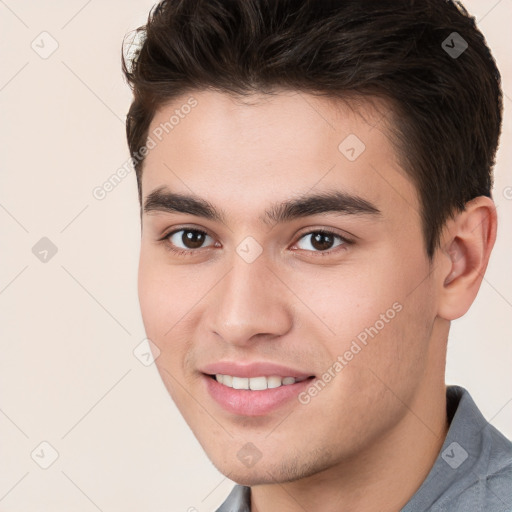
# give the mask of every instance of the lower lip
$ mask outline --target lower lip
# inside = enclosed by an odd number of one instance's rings
[[[313,379],[309,378],[303,381],[270,389],[256,391],[248,390],[238,390],[221,384],[211,377],[204,375],[208,392],[213,399],[224,409],[229,412],[234,414],[246,416],[260,416],[265,415],[279,408],[291,400],[296,399],[298,404],[298,394],[309,386]]]

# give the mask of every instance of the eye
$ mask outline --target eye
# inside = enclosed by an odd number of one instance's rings
[[[207,239],[214,240],[207,233],[201,230],[189,228],[184,228],[182,229],[176,230],[166,235],[162,240],[166,241],[169,249],[181,253],[192,252],[203,247],[203,245]]]
[[[214,239],[203,230],[192,228],[183,228],[172,231],[160,239],[165,243],[165,247],[172,252],[183,256],[192,255],[201,249],[215,245]],[[338,234],[327,230],[319,229],[303,234],[295,245],[299,249],[323,255],[331,254],[338,247],[352,244],[353,242]],[[209,239],[210,243],[205,245]]]
[[[300,249],[314,252],[329,253],[337,247],[350,244],[351,241],[335,233],[324,230],[317,230],[304,234],[296,245]]]

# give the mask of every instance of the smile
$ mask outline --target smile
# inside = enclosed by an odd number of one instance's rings
[[[203,374],[203,381],[205,385],[205,392],[226,412],[239,416],[253,417],[258,416],[265,416],[286,406],[299,406],[298,397],[311,383],[314,376],[309,377],[305,376],[295,377],[270,376],[242,377],[223,374]]]
[[[238,390],[243,390],[262,391],[268,389],[278,388],[282,386],[291,385],[307,379],[308,377],[297,378],[293,377],[269,376],[270,377],[263,376],[251,377],[251,378],[217,374],[211,377],[224,386]]]

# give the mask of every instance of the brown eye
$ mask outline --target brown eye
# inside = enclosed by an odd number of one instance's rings
[[[322,231],[313,231],[302,236],[297,246],[301,249],[316,252],[324,252],[342,245],[343,245],[349,242],[341,236],[332,232]],[[299,244],[303,241],[307,242],[302,244],[302,248]],[[340,241],[336,244],[336,240]]]
[[[321,233],[317,233],[311,236],[311,245],[316,249],[321,251],[330,249],[334,242],[334,238],[330,235],[325,234]]]
[[[192,250],[201,248],[207,239],[211,237],[204,232],[200,230],[192,229],[181,229],[171,233],[166,237],[171,244],[180,249],[187,249]]]
[[[182,243],[188,248],[192,249],[201,247],[204,242],[206,236],[203,232],[193,231],[188,230],[183,232],[181,239]]]

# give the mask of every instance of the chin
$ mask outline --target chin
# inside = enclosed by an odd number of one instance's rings
[[[239,485],[249,486],[250,487],[258,485],[281,483],[289,480],[283,480],[279,478],[275,478],[273,475],[268,473],[263,467],[259,467],[258,470],[254,469],[243,469],[230,467],[229,465],[224,466],[216,465],[214,464],[217,469],[225,476]]]
[[[216,469],[231,480],[241,485],[250,486],[292,482],[312,475],[325,469],[325,461],[318,460],[313,464],[309,464],[305,461],[295,459],[291,460],[265,460],[263,458],[255,463],[253,467],[244,468],[242,462],[225,459],[221,461],[210,458]]]

